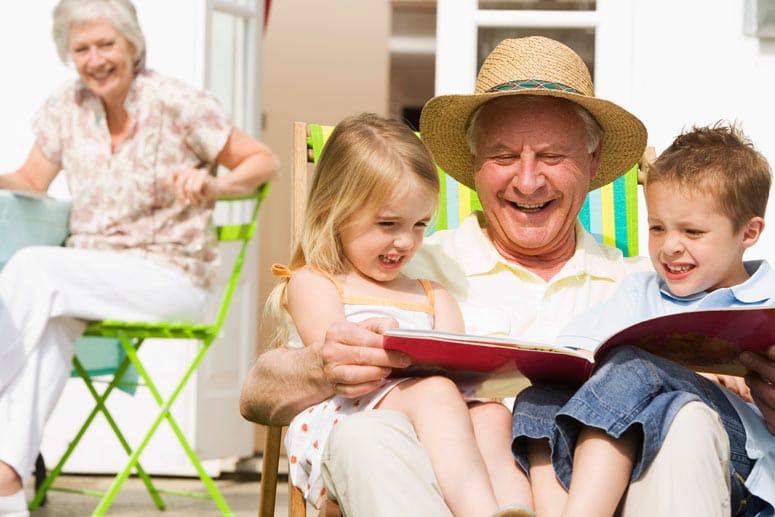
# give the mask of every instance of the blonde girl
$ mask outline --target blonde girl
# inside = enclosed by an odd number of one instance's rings
[[[275,265],[273,271],[282,279],[270,298],[267,308],[276,317],[285,317],[286,326],[276,342],[301,347],[323,339],[328,326],[340,321],[359,322],[373,317],[394,318],[400,327],[464,331],[460,310],[452,296],[438,284],[404,277],[400,270],[417,252],[437,204],[439,182],[435,164],[420,139],[403,123],[370,114],[362,114],[344,119],[335,127],[322,152],[310,192],[302,232],[289,267]],[[385,378],[381,385],[367,395],[355,398],[335,396],[296,415],[285,436],[292,482],[303,490],[307,499],[318,507],[327,497],[321,473],[322,454],[329,434],[339,421],[358,411],[390,410],[403,412],[411,421],[430,458],[443,495],[454,515],[466,516],[515,515],[530,515],[502,507],[516,502],[510,493],[496,493],[487,468],[507,462],[518,472],[511,457],[504,461],[507,444],[487,444],[488,449],[500,452],[485,459],[474,433],[469,407],[452,381],[440,376],[418,378]],[[494,409],[480,414],[500,414],[496,424],[510,430],[510,411],[496,403],[489,403]]]

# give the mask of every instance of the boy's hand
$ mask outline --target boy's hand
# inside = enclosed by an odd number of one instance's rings
[[[734,392],[747,402],[753,402],[750,390],[743,377],[718,374],[704,373],[700,373],[701,376],[708,378],[708,379],[721,385]]]

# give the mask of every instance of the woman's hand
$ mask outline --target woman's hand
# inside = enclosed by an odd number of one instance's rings
[[[196,168],[172,171],[164,180],[165,186],[174,192],[180,202],[198,206],[207,201],[220,197],[246,195],[255,191],[259,186],[277,175],[279,168],[279,162],[275,154],[265,145],[238,128],[234,128],[230,134],[224,147],[214,162],[230,171],[226,174],[221,174],[217,177],[210,175],[209,170]]]
[[[192,168],[185,170],[178,170],[170,172],[164,179],[164,185],[174,192],[179,202],[183,203],[187,203],[197,207],[205,202],[218,196],[217,187],[217,179],[209,174],[209,170],[203,169]]]

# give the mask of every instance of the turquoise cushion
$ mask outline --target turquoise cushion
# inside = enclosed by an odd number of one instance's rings
[[[67,236],[70,207],[71,203],[47,197],[37,196],[0,190],[0,270],[18,249],[32,245],[61,245]]]
[[[76,342],[76,353],[84,368],[91,376],[112,375],[127,356],[118,339],[113,337],[87,336],[80,336]],[[134,365],[130,364],[117,385],[118,389],[133,395],[138,384],[138,373]],[[74,369],[71,373],[71,377],[78,377],[77,373]]]
[[[4,190],[0,190],[0,270],[18,249],[33,245],[61,245],[67,237],[70,207],[70,203],[45,196]],[[84,367],[92,376],[113,373],[125,356],[124,350],[116,338],[81,336],[76,343],[76,352]],[[119,388],[133,394],[137,379],[137,372],[131,365],[119,384]]]

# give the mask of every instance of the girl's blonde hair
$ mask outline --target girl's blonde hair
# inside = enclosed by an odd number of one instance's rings
[[[427,189],[429,196],[438,197],[439,179],[435,164],[428,150],[415,133],[403,122],[368,112],[344,118],[334,129],[321,152],[308,198],[300,239],[295,245],[289,266],[291,271],[307,266],[335,275],[346,272],[341,235],[346,227],[364,217],[376,214],[387,201],[420,184]],[[290,322],[285,306],[285,290],[288,279],[283,277],[267,299],[266,314],[276,323],[283,321],[278,327],[272,346],[285,343]],[[416,181],[407,181],[408,177],[413,177]]]

